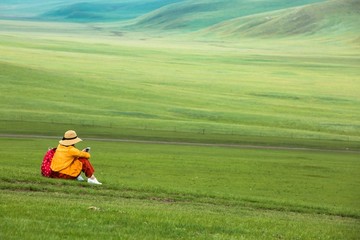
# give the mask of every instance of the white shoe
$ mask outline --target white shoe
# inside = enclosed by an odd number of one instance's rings
[[[80,174],[77,178],[78,181],[84,181],[84,179]]]
[[[103,183],[99,182],[95,177],[94,179],[88,178],[87,182],[88,180],[88,183],[93,184],[101,185]]]

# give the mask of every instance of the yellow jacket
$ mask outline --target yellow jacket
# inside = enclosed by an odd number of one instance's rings
[[[87,158],[90,158],[90,154],[88,152],[84,152],[79,150],[73,146],[66,146],[59,144],[57,148],[51,163],[51,167],[52,171],[61,173],[75,177],[76,177],[81,173],[82,167],[82,163],[77,159],[81,157]]]

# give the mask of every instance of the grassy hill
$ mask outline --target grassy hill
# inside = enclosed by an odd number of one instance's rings
[[[356,0],[335,0],[314,4],[289,9],[265,13],[243,17],[224,22],[208,28],[200,32],[207,36],[217,36],[223,38],[256,37],[272,37],[281,36],[281,37],[297,35],[311,35],[316,34],[324,37],[329,36],[336,36],[344,38],[350,35],[355,38],[359,36],[360,30],[360,2]]]
[[[324,1],[325,0],[298,0],[294,1],[286,0],[275,0],[271,1],[261,0],[257,1],[245,0],[230,0],[226,1],[214,0],[203,0],[199,1],[181,0],[163,0],[159,1],[149,0],[139,0],[115,1],[111,0],[103,1],[96,0],[86,1],[77,0],[73,1],[69,1],[51,0],[46,2],[33,0],[22,1],[12,0],[7,0],[0,3],[0,18],[26,18],[36,20],[64,21],[77,22],[95,22],[133,20],[128,27],[131,29],[141,29],[148,28],[160,30],[179,29],[189,31],[195,30],[210,26],[230,19],[274,10],[285,9],[291,7],[312,3]]]
[[[69,21],[84,22],[91,22],[95,21],[99,22],[104,21],[115,21],[131,19],[135,18],[144,14],[152,11],[165,5],[170,4],[174,2],[178,2],[180,0],[167,0],[157,1],[149,0],[145,1],[141,0],[135,0],[131,1],[127,1],[119,3],[118,1],[106,1],[86,2],[82,2],[66,5],[53,10],[47,12],[41,15],[40,17],[47,20]]]
[[[46,1],[34,0],[26,0],[22,1],[18,0],[4,0],[0,2],[0,19],[34,19],[45,12],[58,7],[72,3],[81,2],[81,0],[50,0]]]
[[[187,31],[191,31],[196,30],[216,24],[234,18],[275,10],[287,8],[322,1],[320,0],[299,0],[295,1],[287,0],[276,0],[270,1],[262,0],[258,1],[246,0],[230,0],[226,1],[214,0],[210,0],[192,1],[188,0],[181,2],[166,6],[136,19],[136,22],[131,25],[132,29],[178,30]]]
[[[151,0],[129,0],[118,2],[120,1],[109,0],[105,1],[95,0],[89,0],[85,1],[79,0],[52,0],[46,1],[28,0],[24,1],[10,0],[0,2],[0,18],[12,19],[16,18],[21,19],[25,19],[49,21],[85,22],[117,21],[134,18],[154,10],[168,4],[181,1],[182,0],[163,0],[159,1]]]
[[[153,33],[157,35],[187,33],[197,32],[190,37],[220,38],[224,40],[229,39],[233,40],[242,37],[265,37],[302,35],[310,35],[314,34],[340,37],[345,39],[348,35],[352,35],[349,41],[358,42],[359,24],[359,1],[353,0],[331,0],[327,1],[321,0],[275,0],[271,1],[233,0],[226,1],[212,0],[191,1],[187,0],[164,0],[160,1],[148,0],[144,1],[136,0],[121,1],[121,2],[109,0],[105,1],[94,0],[90,1],[68,1],[53,0],[45,2],[30,0],[24,1],[8,0],[0,3],[0,18],[11,19],[28,19],[45,21],[74,22],[98,24],[95,28],[104,30],[104,34],[124,32],[135,32]]]

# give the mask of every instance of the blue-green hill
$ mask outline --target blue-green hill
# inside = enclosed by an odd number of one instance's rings
[[[49,0],[45,2],[38,0],[2,0],[0,4],[0,19],[20,19],[65,22],[75,22],[100,24],[106,35],[112,32],[153,32],[158,35],[165,33],[177,34],[182,33],[192,33],[191,37],[231,39],[236,39],[240,37],[284,37],[298,35],[319,35],[340,37],[352,41],[358,41],[360,21],[360,0],[354,0],[249,0],[200,0],[196,1],[190,0],[125,0],[121,1],[109,0],[102,1],[98,0]]]
[[[45,13],[40,16],[41,18],[49,20],[70,21],[84,22],[101,21],[116,21],[123,20],[132,19],[152,11],[161,7],[165,5],[170,4],[174,2],[179,2],[179,0],[164,0],[160,1],[148,0],[133,0],[131,1],[123,1],[119,3],[119,1],[105,1],[85,2],[81,2],[68,5],[65,5]]]
[[[259,0],[255,1],[251,0],[230,0],[226,1],[218,0],[203,0],[197,1],[188,0],[165,6],[157,10],[138,18],[136,22],[131,24],[131,29],[136,29],[173,30],[190,31],[197,30],[217,24],[230,19],[276,10],[318,2],[325,1],[323,0],[274,0],[270,1],[266,0]]]
[[[199,32],[205,36],[217,36],[223,38],[237,38],[246,36],[257,37],[272,37],[302,35],[310,35],[333,36],[343,37],[351,35],[355,38],[360,34],[360,1],[356,0],[333,0],[279,11],[270,12],[233,19],[210,27]]]
[[[51,9],[58,7],[59,5],[66,4],[66,1],[57,0],[40,1],[36,0],[26,0],[22,1],[18,0],[2,0],[0,3],[0,19],[32,19],[45,12]],[[69,3],[72,1],[67,1]]]
[[[13,19],[25,19],[49,21],[85,22],[102,21],[116,21],[134,18],[152,11],[166,5],[176,2],[180,2],[184,0],[126,0],[122,1],[108,0],[103,1],[99,0],[50,0],[46,1],[34,0],[26,0],[22,1],[16,0],[5,0],[0,2],[0,18]]]
[[[200,0],[196,1],[190,0],[126,0],[122,1],[108,0],[103,1],[99,0],[50,0],[46,1],[32,0],[18,1],[20,0],[5,0],[0,2],[0,18],[24,18],[36,20],[55,21],[89,22],[118,21],[133,19],[130,26],[135,29],[155,29],[166,30],[170,29],[195,30],[210,26],[234,18],[297,6],[318,2],[326,0],[259,0],[255,1],[251,0]]]

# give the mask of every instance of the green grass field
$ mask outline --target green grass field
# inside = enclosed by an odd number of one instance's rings
[[[318,10],[325,6],[333,12],[340,0],[295,10],[272,13],[273,23],[284,23],[304,12],[315,12],[322,22],[320,34],[290,35],[291,24],[282,30],[288,35],[280,37],[274,33],[270,38],[253,34],[265,30],[267,25],[253,29],[249,24],[258,23],[264,15],[246,17],[249,33],[247,38],[238,38],[245,32],[237,31],[239,19],[184,35],[179,34],[201,26],[202,22],[174,35],[156,32],[164,27],[161,21],[152,31],[128,32],[117,22],[101,22],[73,23],[0,20],[0,239],[257,239],[358,239],[360,235],[360,181],[359,177],[360,125],[359,38],[348,10],[354,13],[358,4],[348,0],[341,16],[334,14],[329,18]],[[40,164],[47,148],[55,146],[67,129],[75,129],[84,141],[77,147],[91,146],[96,175],[103,185],[94,187],[82,182],[44,178],[40,174]],[[149,16],[171,18],[172,6]],[[349,29],[334,32],[332,22],[342,24],[351,22]],[[60,3],[54,1],[33,12],[34,16]],[[28,13],[26,5],[18,5],[11,12]],[[221,19],[220,15],[211,15],[204,11],[205,4],[196,5],[203,14]],[[187,1],[180,5],[185,11],[191,4]],[[194,12],[190,20],[198,23]],[[62,9],[72,11],[71,5]]]
[[[1,138],[0,143],[1,194],[0,201],[1,229],[0,238],[5,239],[55,239],[72,238],[83,239],[87,238],[120,239],[356,239],[359,235],[359,226],[360,210],[358,206],[360,186],[358,175],[360,167],[357,154],[351,153],[246,149],[221,147],[189,146],[89,141],[79,144],[79,148],[90,145],[93,151],[92,158],[98,179],[103,182],[103,186],[90,186],[86,183],[44,178],[40,176],[40,163],[47,146],[55,146],[58,140],[11,139]]]
[[[311,146],[318,145],[322,147],[359,149],[359,109],[358,56],[355,46],[333,43],[319,42],[315,49],[307,49],[309,43],[301,39],[285,40],[245,40],[241,43],[206,43],[175,40],[136,40],[130,36],[122,38],[105,35],[106,31],[99,36],[86,27],[75,24],[60,24],[66,33],[50,33],[45,30],[59,27],[59,23],[34,23],[31,27],[28,23],[3,21],[5,28],[0,37],[1,58],[0,67],[1,71],[0,132],[5,133],[19,133],[30,132],[34,134],[53,135],[61,134],[68,126],[78,129],[87,127],[84,133],[95,136],[105,135],[111,137],[174,140],[242,143],[253,142],[258,144],[291,145]],[[20,26],[26,27],[25,33]]]

